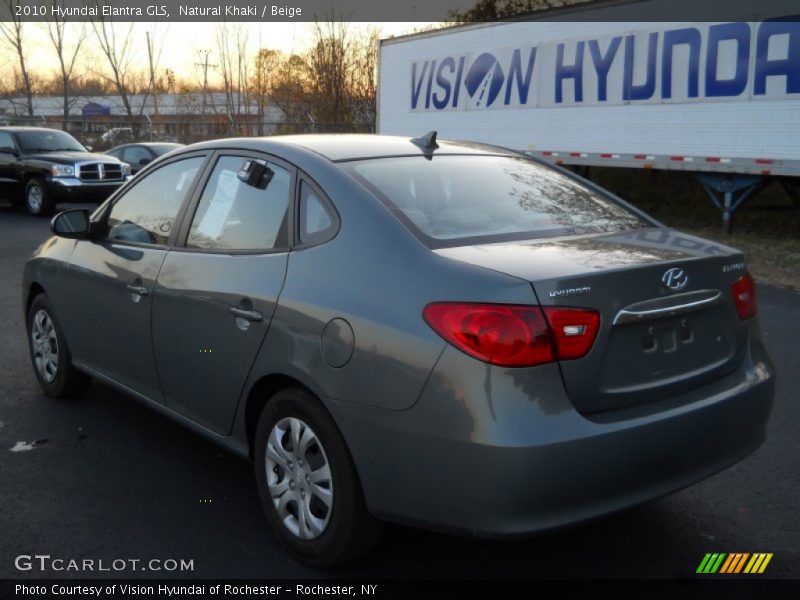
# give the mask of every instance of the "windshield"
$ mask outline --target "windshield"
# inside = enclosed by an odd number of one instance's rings
[[[86,150],[81,144],[70,135],[62,131],[48,130],[40,131],[25,131],[17,132],[16,137],[23,152],[74,151],[85,152]]]
[[[386,204],[401,220],[431,246],[455,245],[471,238],[492,238],[484,241],[500,241],[560,235],[616,231],[647,226],[643,220],[632,212],[579,182],[553,169],[523,158],[476,155],[442,155],[427,159],[423,157],[398,157],[356,161],[341,165]]]

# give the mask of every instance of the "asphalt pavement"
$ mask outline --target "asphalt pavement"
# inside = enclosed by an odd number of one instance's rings
[[[192,559],[192,573],[121,571],[116,576],[225,578],[230,577],[448,577],[552,577],[667,578],[692,575],[706,552],[774,552],[767,576],[800,579],[800,294],[768,286],[759,287],[759,314],[766,341],[778,374],[777,395],[765,445],[739,464],[693,487],[623,513],[525,541],[503,542],[465,539],[396,526],[388,527],[379,548],[360,561],[334,573],[315,571],[287,557],[269,532],[258,501],[251,466],[106,385],[93,383],[83,398],[57,401],[41,394],[29,362],[22,315],[20,282],[25,259],[49,234],[48,223],[0,203],[0,577],[84,577],[92,573],[20,571],[15,566],[16,556],[46,554],[52,557],[103,560],[107,566],[115,559]]]

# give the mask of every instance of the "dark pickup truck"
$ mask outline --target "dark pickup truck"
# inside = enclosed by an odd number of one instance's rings
[[[0,127],[0,198],[7,198],[13,206],[25,206],[32,215],[50,216],[59,202],[101,202],[120,187],[130,177],[130,166],[110,155],[91,153],[69,134],[59,130],[29,127]]]

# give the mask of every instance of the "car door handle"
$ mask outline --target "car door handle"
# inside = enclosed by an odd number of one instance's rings
[[[255,322],[259,322],[263,320],[263,315],[260,311],[253,309],[246,309],[235,306],[229,308],[231,314],[236,317],[244,319],[248,321]]]
[[[141,296],[145,296],[149,294],[149,291],[147,287],[139,285],[130,284],[126,286],[129,291],[134,294]]]

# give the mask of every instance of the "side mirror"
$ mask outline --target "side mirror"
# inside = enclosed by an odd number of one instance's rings
[[[10,154],[14,156],[18,156],[18,152],[15,148],[9,147],[4,147],[0,148],[0,153],[5,154]]]
[[[93,150],[93,146],[89,145],[86,145],[84,146],[88,152],[92,152]]]
[[[89,237],[90,233],[90,226],[89,211],[85,209],[74,209],[60,212],[51,220],[50,227],[52,232],[57,236],[72,239],[85,239]]]
[[[138,164],[143,166],[149,164],[151,161],[151,159],[147,158],[143,158],[139,160]]]

